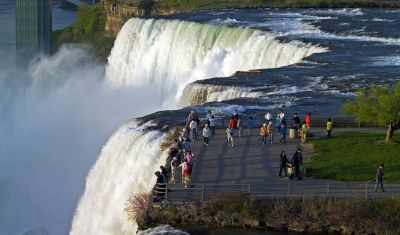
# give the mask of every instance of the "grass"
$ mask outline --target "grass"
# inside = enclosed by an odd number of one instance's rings
[[[371,133],[348,133],[334,136],[330,139],[325,138],[311,141],[314,147],[315,153],[304,165],[305,168],[311,168],[309,175],[316,178],[332,179],[342,181],[374,181],[376,169],[381,163],[384,163],[385,169],[384,182],[389,182],[400,181],[400,144],[396,143],[390,144],[382,144],[378,143],[385,137],[381,134]],[[398,134],[395,139],[399,138]]]
[[[93,46],[95,52],[97,56],[104,60],[106,59],[109,54],[114,43],[115,38],[113,37],[106,36],[105,31],[105,20],[103,15],[101,12],[101,7],[99,3],[96,6],[90,7],[86,5],[82,5],[79,10],[78,14],[78,18],[76,22],[73,26],[69,27],[53,32],[53,52],[56,52],[61,45],[65,43],[85,43]]]

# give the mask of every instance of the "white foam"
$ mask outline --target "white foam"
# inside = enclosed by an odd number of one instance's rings
[[[202,24],[175,20],[171,21],[151,19],[147,20],[134,18],[129,20],[123,27],[116,40],[115,45],[109,58],[109,66],[106,72],[108,81],[116,86],[141,86],[145,84],[153,86],[155,90],[166,95],[165,102],[169,104],[178,101],[186,85],[194,81],[212,77],[229,76],[240,70],[247,70],[265,68],[274,68],[293,64],[312,54],[324,52],[328,50],[312,45],[298,42],[282,43],[269,33],[248,28],[220,26],[209,24]],[[170,94],[174,95],[175,100],[170,99]]]
[[[189,235],[189,233],[179,230],[173,228],[172,226],[168,225],[163,225],[148,229],[147,230],[138,232],[137,235],[159,235],[163,234],[168,235]]]
[[[133,234],[137,231],[137,226],[128,220],[127,216],[124,212],[125,203],[131,194],[150,191],[154,185],[156,180],[153,173],[159,169],[159,166],[164,164],[166,159],[166,154],[163,154],[160,148],[160,142],[163,136],[161,132],[153,131],[145,133],[143,130],[152,124],[148,123],[139,126],[134,120],[132,120],[119,128],[112,136],[103,148],[97,161],[90,171],[87,177],[85,191],[80,201],[74,217],[70,234],[72,235],[93,234],[111,235],[118,234]]]

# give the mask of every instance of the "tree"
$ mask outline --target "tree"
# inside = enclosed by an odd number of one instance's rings
[[[395,87],[383,86],[375,86],[365,89],[360,89],[357,94],[356,98],[345,103],[343,107],[343,112],[346,114],[350,114],[355,116],[357,120],[369,123],[375,123],[385,125],[387,126],[387,130],[386,141],[389,142],[393,140],[393,133],[400,128],[400,82],[393,86]]]

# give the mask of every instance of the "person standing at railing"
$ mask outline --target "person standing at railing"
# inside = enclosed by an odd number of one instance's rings
[[[164,177],[164,182],[167,183],[168,183],[168,180],[169,176],[168,178],[168,173],[167,169],[163,166],[160,166],[161,175]]]
[[[184,162],[179,165],[180,168],[182,168],[182,182],[185,186],[185,188],[190,187],[190,182],[191,170],[191,166],[187,161],[185,158]]]
[[[252,128],[254,128],[254,120],[252,116],[250,116],[249,119],[247,126],[248,126],[247,131],[247,136],[250,136],[252,131]]]
[[[378,186],[379,184],[383,193],[385,191],[383,185],[384,166],[383,162],[377,169],[376,172],[376,183],[375,187],[374,192],[378,192],[377,191]]]
[[[331,118],[329,118],[326,124],[327,136],[329,139],[331,136],[331,135],[333,128],[333,123]]]
[[[227,127],[226,130],[227,138],[228,142],[228,146],[232,146],[232,147],[234,146],[233,133],[233,128]]]
[[[288,177],[287,170],[287,164],[289,164],[290,163],[286,156],[285,151],[282,151],[280,155],[280,164],[279,177],[281,177],[282,171],[283,169],[284,171],[286,179]]]
[[[306,122],[304,122],[301,128],[301,140],[303,144],[306,142],[307,136],[308,128],[306,124]]]
[[[155,187],[154,187],[153,191],[153,195],[157,196],[156,197],[156,199],[162,199],[165,195],[165,188],[166,190],[164,178],[159,171],[157,171],[154,173],[157,178]]]
[[[171,162],[170,166],[171,172],[171,184],[175,184],[176,182],[176,172],[179,165],[178,164],[178,160],[175,156]]]
[[[214,116],[211,116],[210,120],[210,124],[211,134],[214,135],[215,135],[216,120]]]
[[[202,131],[202,133],[204,141],[204,145],[208,146],[209,142],[209,138],[211,134],[211,132],[208,126],[208,124],[206,124]]]
[[[192,120],[190,123],[190,126],[189,126],[192,133],[192,138],[193,140],[197,140],[198,136],[197,137],[197,132],[198,124],[196,120]]]
[[[268,130],[267,125],[268,124],[264,123],[260,130],[260,134],[262,137],[262,143],[264,146],[267,142],[268,134]]]

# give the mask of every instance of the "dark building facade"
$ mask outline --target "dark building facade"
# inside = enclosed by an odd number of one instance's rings
[[[16,0],[16,42],[18,57],[18,61],[28,61],[40,53],[49,54],[51,53],[51,44],[52,22],[52,5],[51,0]]]

